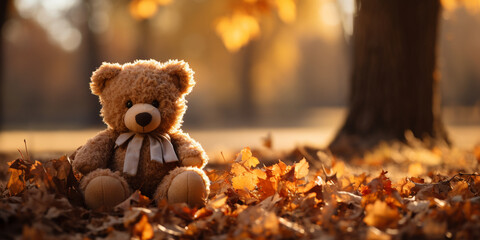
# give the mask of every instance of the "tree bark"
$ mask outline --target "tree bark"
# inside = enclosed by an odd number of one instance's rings
[[[4,117],[3,106],[4,102],[3,95],[4,73],[4,43],[3,38],[4,40],[3,34],[0,34],[0,130],[2,129],[4,122]],[[0,30],[3,29],[4,23],[6,22],[10,1],[8,0],[3,0],[5,1],[0,1]]]
[[[329,146],[333,153],[354,152],[360,153],[376,145],[383,140],[405,140],[405,132],[409,130],[418,138],[425,138],[441,140],[450,143],[441,119],[439,91],[438,87],[439,75],[436,69],[436,61],[437,37],[441,7],[440,0],[356,0],[357,13],[354,20],[352,73],[350,87],[349,111],[345,123]]]

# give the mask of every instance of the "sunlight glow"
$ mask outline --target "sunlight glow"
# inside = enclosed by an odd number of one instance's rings
[[[318,10],[316,10],[318,15],[318,32],[322,38],[331,43],[336,42],[341,35],[342,27],[341,29],[342,20],[340,14],[339,4],[338,6],[334,0],[324,0],[319,2],[318,3]]]
[[[338,5],[340,9],[340,17],[343,29],[344,32],[346,37],[352,35],[353,33],[353,19],[355,12],[355,1],[353,0],[337,0]]]
[[[130,13],[133,17],[140,20],[144,19],[148,19],[152,17],[157,13],[159,5],[160,6],[162,6],[170,4],[173,0],[132,0],[130,3],[129,7]]]
[[[287,23],[292,23],[296,18],[296,6],[294,0],[277,0],[276,3],[278,10],[278,14],[281,20]]]
[[[130,1],[129,9],[132,16],[137,19],[147,19],[153,16],[157,11],[157,5],[155,0],[135,0],[131,2]]]
[[[69,17],[71,10],[76,8],[80,2],[77,0],[15,0],[14,4],[20,15],[24,18],[35,20],[48,34],[48,36],[52,42],[60,46],[64,51],[74,51],[79,47],[82,37],[80,32],[74,24],[70,21]]]
[[[219,19],[216,25],[216,30],[217,34],[221,37],[224,44],[229,51],[233,52],[238,51],[241,47],[245,45],[252,39],[258,36],[260,32],[260,28],[256,18],[242,12],[236,12],[230,17],[223,17]]]
[[[324,25],[329,26],[336,26],[340,24],[340,20],[337,7],[335,5],[332,1],[326,1],[326,2],[320,5],[319,13],[322,21]]]
[[[457,9],[458,7],[463,6],[469,13],[474,14],[480,12],[480,0],[441,0],[441,3],[444,9],[448,11],[453,11]]]

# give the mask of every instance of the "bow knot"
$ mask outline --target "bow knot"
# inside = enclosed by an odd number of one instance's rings
[[[146,136],[148,136],[150,143],[150,154],[151,160],[156,161],[162,164],[167,163],[178,161],[178,157],[176,155],[168,134],[160,135],[162,134],[145,134],[130,132],[119,135],[115,142],[117,147],[128,141],[128,145],[126,151],[123,169],[123,172],[134,176],[137,172],[139,161],[140,153],[143,141]]]

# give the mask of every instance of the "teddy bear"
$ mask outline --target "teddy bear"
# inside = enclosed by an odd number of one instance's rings
[[[195,84],[193,73],[186,61],[172,60],[162,63],[152,60],[138,60],[132,63],[122,64],[105,62],[92,74],[90,88],[93,94],[98,96],[101,104],[101,115],[107,128],[88,141],[76,151],[72,161],[73,168],[83,175],[80,185],[87,207],[94,209],[109,209],[126,200],[137,189],[143,194],[158,201],[166,199],[168,203],[186,203],[191,206],[201,207],[205,204],[209,191],[209,180],[203,169],[209,160],[202,146],[181,129],[182,119],[187,107],[185,97],[191,91]]]

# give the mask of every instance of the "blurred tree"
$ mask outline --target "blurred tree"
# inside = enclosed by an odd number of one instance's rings
[[[255,103],[254,88],[255,85],[252,71],[256,56],[255,53],[257,49],[255,40],[260,34],[261,19],[275,11],[280,20],[285,23],[292,23],[296,18],[296,0],[259,0],[255,1],[247,0],[231,0],[228,5],[231,13],[217,19],[216,24],[216,31],[223,42],[228,51],[237,53],[237,58],[241,60],[239,64],[239,92],[240,102],[239,106],[242,122],[249,124],[255,122],[257,107]]]
[[[86,49],[85,54],[85,71],[83,71],[85,75],[84,79],[89,82],[93,71],[102,64],[99,55],[100,50],[96,36],[96,34],[92,31],[92,27],[88,24],[93,21],[94,15],[94,0],[84,0],[82,6],[87,18],[83,33],[84,43]],[[89,106],[90,113],[85,114],[86,118],[84,122],[88,125],[98,125],[102,124],[102,120],[99,114],[101,107],[97,97],[92,94],[88,94],[90,95],[85,99],[85,103]]]
[[[137,59],[147,59],[152,58],[152,54],[149,50],[150,46],[151,32],[151,18],[156,15],[160,7],[168,5],[172,3],[172,0],[131,0],[129,4],[129,11],[132,17],[137,20],[139,33],[137,47]]]
[[[0,34],[0,129],[2,128],[3,124],[3,96],[3,82],[4,73],[3,69],[4,63],[3,65],[4,60],[3,41],[4,38],[2,34]],[[6,22],[9,8],[10,8],[11,2],[10,0],[4,0],[0,1],[0,30],[2,30],[5,22]]]
[[[439,18],[441,10],[440,0],[393,0],[389,1],[379,0],[356,0],[356,15],[354,21],[352,67],[353,71],[350,82],[350,94],[348,115],[344,124],[329,147],[335,153],[344,153],[361,152],[376,145],[383,140],[405,140],[405,132],[410,130],[416,137],[424,139],[429,138],[449,142],[448,137],[441,119],[440,102],[438,85],[440,78],[436,65],[437,34],[439,27]]]

